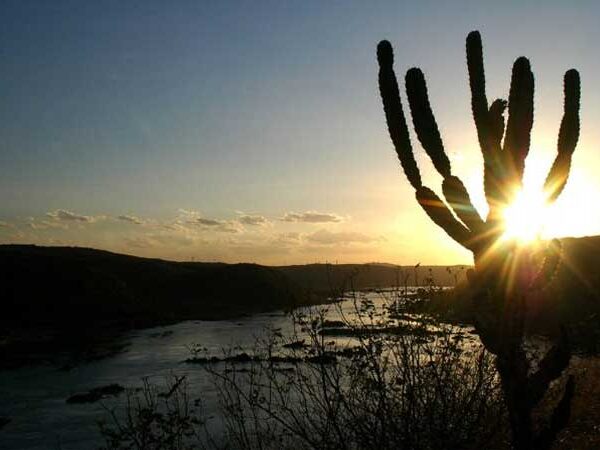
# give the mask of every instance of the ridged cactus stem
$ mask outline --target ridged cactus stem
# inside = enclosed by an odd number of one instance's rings
[[[422,185],[420,172],[415,161],[404,114],[401,102],[397,80],[393,68],[393,63],[394,59],[392,45],[387,41],[381,41],[378,46],[377,53],[380,70],[379,71],[379,86],[389,132],[391,138],[404,171],[409,181],[416,190]]]
[[[420,172],[416,163],[403,110],[397,80],[393,68],[393,50],[391,44],[387,41],[381,41],[378,46],[377,51],[379,66],[379,85],[389,132],[397,154],[407,178],[416,191],[417,200],[432,221],[442,228],[457,242],[467,248],[471,249],[471,231],[457,220],[447,206],[433,191],[422,185]],[[450,164],[444,152],[440,137],[431,111],[429,108],[429,116],[423,119],[426,126],[436,128],[437,138],[427,140],[432,143],[428,148],[436,154],[436,159],[439,163],[446,176],[450,176]],[[424,98],[428,105],[427,95],[425,86]],[[427,116],[427,110],[423,114]],[[446,166],[444,166],[444,157]]]
[[[405,79],[406,90],[414,127],[419,141],[424,149],[431,159],[437,171],[445,178],[451,176],[451,165],[444,148],[437,124],[434,117],[429,101],[425,78],[421,70],[417,68],[412,68],[407,73]]]
[[[439,173],[444,178],[442,187],[445,198],[458,218],[473,232],[478,233],[482,231],[484,223],[471,201],[468,193],[460,179],[452,175],[450,162],[447,156],[429,100],[425,78],[421,70],[417,68],[411,68],[407,73],[405,78],[407,95],[414,127],[417,137]]]
[[[475,295],[475,326],[485,348],[494,353],[511,424],[513,447],[518,450],[549,450],[558,432],[567,424],[574,387],[572,377],[566,384],[562,398],[552,413],[548,426],[536,432],[533,427],[532,411],[548,390],[551,383],[563,374],[569,363],[571,354],[567,335],[564,331],[554,346],[541,360],[535,372],[530,374],[530,361],[523,345],[527,322],[529,292],[545,287],[556,272],[560,262],[560,244],[549,244],[544,260],[536,272],[538,258],[528,250],[518,252],[514,245],[500,240],[504,224],[502,212],[512,198],[513,191],[521,186],[530,143],[534,109],[534,80],[529,61],[521,56],[513,65],[506,126],[504,116],[508,102],[498,98],[489,107],[486,96],[482,46],[479,32],[471,32],[467,38],[467,58],[472,111],[484,162],[484,190],[490,211],[485,221],[478,214],[463,183],[453,174],[429,100],[425,78],[420,69],[414,67],[408,71],[405,79],[408,101],[417,138],[443,179],[442,188],[444,196],[452,210],[430,189],[422,185],[420,174],[413,153],[393,65],[393,51],[389,42],[383,41],[378,45],[379,84],[390,136],[407,177],[416,191],[417,201],[434,223],[442,228],[456,241],[474,253],[475,269],[467,274]],[[557,156],[544,185],[549,201],[554,201],[565,186],[579,135],[580,80],[577,71],[569,69],[564,78],[564,113],[559,132]]]
[[[558,141],[557,156],[545,181],[544,188],[549,202],[555,201],[565,187],[568,177],[570,169],[572,155],[574,151],[579,137],[580,125],[579,115],[580,101],[580,79],[579,74],[576,70],[572,69],[565,73],[564,80],[564,112],[560,127]]]
[[[474,206],[466,189],[461,180],[457,177],[451,175],[443,179],[442,187],[442,191],[446,200],[459,218],[472,232],[472,240],[484,232],[485,224],[483,220]]]
[[[525,160],[529,152],[531,131],[533,124],[534,78],[530,68],[530,64],[528,58],[520,57],[515,62],[513,66],[508,107],[508,118],[503,150],[506,159],[509,177],[506,181],[507,188],[520,186],[522,182]]]
[[[500,162],[501,142],[501,134],[499,137],[498,114],[500,109],[498,105],[493,109],[488,109],[488,105],[485,88],[485,77],[481,37],[478,31],[473,31],[467,36],[466,47],[468,72],[471,95],[471,106],[479,143],[484,161],[484,190],[490,211],[489,218],[498,216],[497,209],[504,200],[502,196],[502,166]]]
[[[505,127],[504,112],[507,106],[507,101],[503,99],[496,99],[490,107],[489,111],[491,132],[492,136],[491,137],[494,141],[494,145],[500,145],[504,134]]]
[[[557,239],[553,239],[547,246],[544,252],[544,256],[542,264],[531,284],[531,289],[543,289],[552,281],[558,271],[561,262],[562,252],[562,245],[561,241]]]
[[[488,154],[491,150],[490,133],[490,121],[488,113],[488,106],[485,88],[485,81],[483,57],[483,53],[481,39],[479,32],[473,31],[467,36],[467,60],[469,79],[469,83],[471,91],[471,103],[472,111],[477,131],[478,139],[484,155]]]
[[[457,221],[452,213],[446,206],[444,202],[430,189],[422,185],[416,192],[416,197],[418,202],[425,211],[432,221],[445,230],[447,234],[457,242],[467,248],[473,251],[474,249],[471,244],[472,238],[471,232],[461,223]]]

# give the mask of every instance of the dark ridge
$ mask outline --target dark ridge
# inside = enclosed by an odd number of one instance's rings
[[[462,266],[450,268],[439,266],[403,267],[386,264],[319,264],[273,267],[259,265],[191,262],[177,262],[118,254],[95,249],[72,247],[45,247],[29,245],[0,245],[0,303],[3,311],[0,321],[14,325],[55,324],[87,325],[91,322],[114,321],[133,327],[191,319],[223,319],[259,312],[282,309],[319,302],[343,289],[359,289],[421,284],[426,284],[432,277],[438,285],[452,285]]]
[[[115,321],[131,327],[170,322],[186,319],[222,319],[269,310],[286,309],[313,301],[311,297],[303,294],[301,289],[280,271],[273,268],[252,264],[198,263],[176,262],[123,255],[87,248],[24,246],[19,245],[1,245],[0,250],[0,302],[3,311],[0,321],[12,325],[53,324],[88,325],[92,322]]]

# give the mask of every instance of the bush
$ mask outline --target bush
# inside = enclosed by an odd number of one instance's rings
[[[433,319],[402,313],[391,300],[385,308],[378,307],[365,296],[355,294],[351,313],[337,305],[338,318],[331,320],[325,307],[294,314],[294,333],[289,337],[273,331],[257,341],[251,354],[234,355],[230,352],[225,358],[197,358],[212,377],[217,388],[222,414],[217,418],[225,428],[225,435],[211,438],[204,427],[204,438],[194,440],[195,447],[159,447],[170,448],[294,449],[487,449],[505,425],[502,399],[493,359],[478,342],[456,327],[435,323]],[[186,435],[202,420],[191,421],[185,413],[155,424],[140,413],[148,403],[153,415],[157,402],[147,401],[140,407],[139,402],[128,402],[127,422],[109,435],[115,445],[132,434],[151,429],[155,442],[191,442]],[[174,390],[172,385],[168,390],[177,393],[186,386],[182,384]],[[107,448],[160,448],[112,446]],[[144,396],[151,387],[145,385]]]
[[[189,450],[199,448],[202,441],[204,421],[200,412],[201,405],[198,401],[192,402],[189,397],[188,386],[185,376],[179,377],[172,375],[166,379],[164,387],[149,382],[148,378],[144,378],[142,388],[127,391],[126,402],[123,410],[105,408],[110,419],[99,422],[100,431],[105,441],[105,445],[101,450]]]
[[[353,319],[341,312],[343,325],[334,328],[351,337],[344,340],[330,341],[325,311],[295,316],[301,334],[285,338],[274,335],[258,344],[255,357],[241,369],[231,358],[222,367],[213,365],[208,367],[218,385],[231,448],[384,449],[485,449],[503,424],[503,405],[493,359],[476,341],[467,341],[457,328],[420,319],[410,325],[391,319],[389,311],[383,313],[365,298],[355,298],[355,313]],[[294,345],[304,341],[306,346]]]

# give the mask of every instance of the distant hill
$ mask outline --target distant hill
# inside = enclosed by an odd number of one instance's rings
[[[398,266],[382,263],[356,264],[316,264],[270,267],[253,264],[235,264],[168,261],[130,256],[92,249],[72,247],[45,247],[29,245],[0,245],[0,323],[32,325],[37,322],[63,324],[78,322],[119,321],[130,327],[186,319],[219,319],[319,302],[341,290],[375,288],[433,283],[444,286],[452,286],[464,279],[467,266]],[[600,236],[563,239],[565,261],[552,285],[552,292],[557,294],[556,309],[571,314],[576,304],[579,309],[598,303],[600,280]]]
[[[415,274],[420,281],[430,274],[428,268],[402,268],[381,264],[331,266],[325,264],[304,266],[270,267],[253,264],[238,264],[178,262],[136,257],[87,248],[57,247],[44,247],[29,245],[0,245],[0,369],[43,361],[67,367],[109,355],[121,350],[115,338],[128,329],[158,325],[191,319],[226,319],[248,314],[273,310],[289,310],[297,306],[322,302],[342,288],[385,287],[405,282],[414,284]],[[431,274],[447,276],[445,269],[433,268]]]
[[[338,265],[320,264],[274,267],[251,264],[235,264],[168,261],[130,256],[92,249],[72,247],[45,247],[29,245],[0,245],[0,304],[3,312],[0,322],[31,324],[38,322],[64,324],[83,320],[84,323],[115,320],[138,325],[187,319],[209,319],[226,318],[262,311],[291,308],[295,306],[317,302],[342,289],[360,289],[419,283],[424,284],[430,276],[439,284],[454,284],[453,276],[446,267],[402,267],[385,264],[348,264]],[[452,268],[457,275],[463,273],[457,268]]]
[[[120,321],[126,326],[136,326],[187,319],[218,319],[256,312],[290,307],[311,300],[302,295],[301,289],[277,269],[251,264],[189,263],[135,257],[86,248],[50,247],[3,245],[0,249],[0,322],[30,325],[35,322],[66,324],[89,323],[101,321]]]
[[[384,263],[370,263],[366,264],[313,264],[276,267],[299,285],[314,292],[321,293],[337,292],[341,290],[375,288],[399,286],[425,286],[431,283],[440,286],[453,286],[465,278],[466,269],[470,267],[465,265],[447,266],[400,266]]]
[[[70,350],[76,360],[91,360],[113,350],[113,338],[123,330],[169,323],[189,319],[225,319],[258,312],[283,309],[288,310],[298,306],[326,301],[327,297],[345,290],[410,285],[427,285],[432,279],[436,285],[453,286],[457,280],[462,287],[467,266],[397,266],[380,263],[358,264],[319,264],[273,267],[250,264],[176,262],[123,255],[94,249],[63,247],[43,247],[28,245],[0,245],[0,368],[16,366],[40,359],[56,362],[62,350]],[[565,262],[549,288],[536,322],[545,330],[567,322],[579,347],[600,352],[600,236],[563,240]],[[435,298],[429,307],[455,320],[469,321],[472,309],[467,289],[460,288]]]

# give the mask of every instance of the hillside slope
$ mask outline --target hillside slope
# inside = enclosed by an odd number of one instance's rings
[[[279,271],[272,268],[251,264],[187,263],[142,258],[83,248],[0,245],[0,303],[3,313],[0,320],[11,324],[54,323],[68,323],[76,321],[93,322],[108,320],[131,322],[132,326],[185,319],[212,319],[229,317],[260,311],[291,307],[307,300],[298,287]]]
[[[396,286],[401,287],[405,285],[412,286],[422,286],[427,285],[431,282],[441,286],[453,286],[465,277],[465,273],[468,266],[463,265],[451,266],[402,266],[380,263],[370,263],[366,264],[312,264],[276,267],[288,277],[299,285],[314,292],[325,293],[336,292],[343,290],[392,287]]]
[[[0,324],[68,323],[82,320],[92,322],[107,320],[130,322],[133,326],[186,319],[212,319],[232,317],[254,312],[281,309],[317,302],[341,290],[410,285],[426,285],[432,278],[437,285],[451,286],[464,279],[466,266],[399,266],[378,263],[362,264],[318,264],[272,267],[250,264],[177,262],[122,255],[94,249],[63,247],[43,247],[24,245],[0,245]],[[550,289],[553,308],[558,314],[581,317],[581,311],[595,310],[600,298],[600,235],[591,237],[563,239],[564,261]]]

